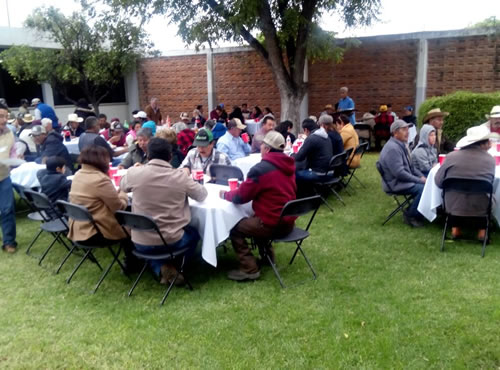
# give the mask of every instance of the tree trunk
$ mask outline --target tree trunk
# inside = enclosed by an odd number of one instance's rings
[[[281,107],[281,121],[290,120],[293,124],[293,131],[296,136],[301,130],[300,111],[301,103],[303,99],[304,95],[300,96],[298,95],[297,91],[289,90],[291,91],[282,91],[285,89],[280,89]]]

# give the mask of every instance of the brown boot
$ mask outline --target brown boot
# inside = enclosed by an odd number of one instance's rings
[[[456,239],[461,237],[462,236],[460,228],[456,227],[452,227],[452,239]]]
[[[1,248],[6,252],[12,254],[16,252],[17,250],[17,248],[15,246],[11,245],[5,245]]]
[[[480,229],[478,232],[477,239],[482,242],[485,240],[486,236],[486,230],[484,229]]]
[[[171,265],[167,264],[166,264],[161,267],[161,277],[160,284],[166,285],[170,285],[171,283],[174,279],[177,274],[177,271],[175,267]],[[179,274],[176,279],[175,284],[177,286],[182,286],[185,284],[185,280],[183,274]]]

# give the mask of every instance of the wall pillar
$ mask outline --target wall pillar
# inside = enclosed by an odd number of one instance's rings
[[[418,48],[419,46],[417,68],[416,89],[415,114],[417,113],[420,106],[426,99],[427,78],[428,62],[428,40],[422,37],[419,41]]]
[[[216,102],[215,69],[214,59],[212,51],[208,49],[207,54],[207,90],[208,104],[207,113],[214,109],[217,104]]]
[[[50,84],[46,82],[44,82],[41,84],[42,92],[42,101],[46,104],[50,105],[50,106],[54,107],[54,99],[53,92],[52,88]]]
[[[306,92],[301,103],[300,108],[300,122],[294,123],[295,124],[299,127],[301,127],[301,124],[303,120],[309,117],[309,94]],[[307,86],[308,80],[308,60],[306,59],[304,67],[304,82]]]
[[[139,91],[137,74],[137,70],[135,69],[129,73],[125,78],[125,91],[127,103],[130,111],[137,109],[141,110],[140,102],[139,97]]]

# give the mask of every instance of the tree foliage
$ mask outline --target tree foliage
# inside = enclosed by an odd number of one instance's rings
[[[123,77],[126,73],[133,69],[138,57],[151,50],[152,44],[148,42],[147,37],[141,27],[134,24],[128,19],[109,18],[103,14],[98,14],[93,7],[88,7],[86,12],[76,12],[67,17],[54,7],[36,9],[25,21],[25,26],[34,31],[43,39],[58,44],[61,48],[36,48],[25,46],[14,46],[1,53],[2,65],[16,81],[33,80],[40,82],[48,82],[62,93],[69,101],[73,101],[66,92],[65,85],[79,85],[85,93],[85,98],[92,103],[97,110],[100,102]]]

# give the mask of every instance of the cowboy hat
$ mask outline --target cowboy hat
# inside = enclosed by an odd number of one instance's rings
[[[374,115],[368,112],[366,113],[364,113],[361,120],[363,121],[373,119],[376,117]]]
[[[332,109],[333,110],[334,109],[332,105],[333,104],[329,104],[325,105],[324,109],[326,110],[327,109]]]
[[[467,130],[467,135],[458,141],[455,147],[462,148],[470,145],[480,141],[486,140],[492,138],[496,139],[500,139],[500,135],[496,133],[491,133],[488,127],[481,125],[472,127]]]
[[[24,117],[23,115],[22,119],[25,123],[29,123],[33,122],[34,118],[31,114],[27,113],[28,114],[24,114]]]
[[[500,105],[499,105],[492,107],[490,114],[487,114],[485,115],[487,119],[494,118],[500,118]]]
[[[449,115],[449,112],[442,112],[439,107],[434,109],[430,110],[426,115],[423,120],[424,123],[426,123],[430,120],[437,117],[445,117]]]
[[[76,122],[80,123],[83,122],[83,118],[82,117],[78,117],[78,115],[74,113],[72,113],[68,115],[68,122]]]

